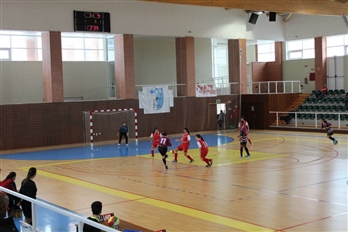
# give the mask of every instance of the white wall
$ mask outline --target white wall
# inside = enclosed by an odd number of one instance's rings
[[[2,5],[0,23],[2,30],[15,30],[54,31],[73,32],[73,10],[99,12],[109,12],[111,15],[111,34],[124,34],[168,36],[186,36],[216,38],[235,38],[258,39],[270,39],[280,41],[284,40],[283,23],[279,17],[276,22],[270,23],[265,15],[260,15],[257,23],[254,27],[247,22],[249,17],[243,10],[226,10],[223,8],[180,5],[128,0],[124,1],[86,1],[82,0],[68,1],[42,0],[34,1],[6,1],[0,0]]]
[[[212,81],[212,50],[211,39],[195,38],[195,65],[196,83],[202,81]]]
[[[288,22],[285,23],[285,41],[292,40],[303,39],[334,35],[338,35],[347,34],[348,30],[341,16],[329,16],[307,15],[293,15]]]
[[[315,81],[309,81],[309,73],[314,72],[315,72],[314,68],[314,59],[302,59],[300,60],[293,60],[283,61],[283,80],[286,81],[290,81],[299,80],[303,86],[303,93],[311,93],[311,91],[315,89]],[[304,84],[304,78],[308,78],[308,84]]]
[[[134,37],[134,53],[135,75],[135,81],[136,85],[155,84],[163,84],[172,83],[176,82],[176,59],[175,42],[175,38],[165,37]]]
[[[0,104],[36,103],[43,103],[43,85],[42,62],[33,62],[27,61],[23,62],[11,61],[2,61],[0,71]],[[64,98],[72,98],[81,97],[85,100],[94,100],[107,99],[107,91],[106,87],[107,83],[107,77],[106,62],[63,62],[63,72]]]
[[[0,71],[0,104],[32,103],[43,103],[43,83],[42,66],[42,62],[31,62],[9,61],[2,61]]]
[[[64,97],[69,98],[83,97],[83,100],[100,100],[107,99],[107,66],[106,62],[63,62],[63,75]]]

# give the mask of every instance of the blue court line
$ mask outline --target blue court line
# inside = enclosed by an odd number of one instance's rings
[[[65,148],[50,150],[41,151],[25,152],[18,153],[6,154],[0,156],[2,159],[21,160],[71,160],[88,159],[101,158],[122,157],[137,156],[139,155],[150,154],[151,144],[149,139],[145,141],[139,141],[137,145],[134,141],[128,144],[130,145],[121,144],[119,147],[117,144],[94,146],[92,149],[90,146],[86,146],[73,148]],[[222,135],[210,134],[202,135],[209,146],[217,146],[228,143],[232,142],[233,138],[226,136]],[[197,148],[197,144],[194,135],[191,135],[191,143],[190,148]],[[181,142],[175,142],[175,139],[181,139],[179,138],[170,138],[174,148],[178,146]]]

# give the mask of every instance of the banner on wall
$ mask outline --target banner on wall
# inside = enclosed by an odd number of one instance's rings
[[[196,84],[196,97],[213,97],[217,96],[216,88],[215,88],[214,84]]]
[[[142,91],[138,91],[139,97],[139,107],[140,109],[144,109],[144,114],[166,113],[170,112],[170,107],[173,106],[173,91],[168,90],[168,86],[145,86],[147,87],[143,87]]]

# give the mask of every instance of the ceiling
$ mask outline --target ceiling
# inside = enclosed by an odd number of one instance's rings
[[[145,1],[156,2],[169,3],[191,5],[204,6],[219,7],[229,9],[237,9],[257,11],[261,11],[283,13],[299,14],[316,15],[333,15],[337,16],[348,15],[348,0],[143,0]]]

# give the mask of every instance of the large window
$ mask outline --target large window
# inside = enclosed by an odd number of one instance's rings
[[[65,61],[105,61],[105,38],[92,38],[78,37],[74,37],[62,36],[62,60]]]
[[[227,87],[229,86],[228,75],[228,51],[227,40],[216,39],[212,39],[212,68],[213,74],[212,72],[214,82],[218,88]]]
[[[327,57],[339,56],[348,55],[348,35],[341,35],[337,36],[331,36],[326,38],[327,50]]]
[[[35,33],[31,33],[28,35],[24,34],[27,32],[18,32],[0,31],[0,60],[25,61],[42,61],[42,51],[41,36]]]
[[[258,55],[258,62],[268,62],[275,61],[275,47],[274,43],[275,42],[271,43],[257,45]]]
[[[287,57],[288,60],[299,59],[305,59],[314,58],[315,56],[314,43],[314,39],[308,39],[304,40],[301,40],[289,41],[286,43]]]

